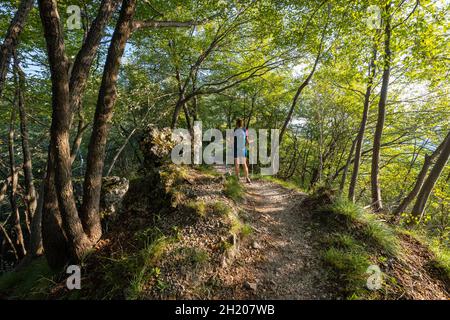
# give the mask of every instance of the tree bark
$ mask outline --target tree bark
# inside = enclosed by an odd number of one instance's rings
[[[446,164],[449,158],[450,154],[450,134],[448,134],[443,145],[442,150],[439,155],[434,166],[433,166],[418,195],[414,206],[412,210],[412,215],[418,217],[423,215],[429,197]]]
[[[372,158],[371,175],[371,187],[372,207],[375,212],[381,211],[383,208],[381,193],[381,188],[379,182],[380,160],[380,156],[381,142],[386,112],[386,105],[388,93],[391,65],[391,51],[390,47],[391,35],[391,21],[390,2],[388,2],[385,7],[385,29],[384,52],[384,63],[383,68],[382,83],[378,108],[378,115],[374,137]]]
[[[72,144],[71,151],[71,161],[72,165],[75,160],[81,145],[83,134],[88,127],[89,126],[88,124],[84,124],[84,119],[82,115],[80,115],[80,119],[78,121],[77,132]]]
[[[109,48],[105,64],[101,86],[99,92],[91,137],[88,150],[87,161],[87,167],[85,175],[83,190],[83,203],[80,217],[85,231],[90,240],[96,242],[101,236],[101,228],[99,210],[101,183],[104,165],[105,147],[117,93],[116,85],[120,64],[120,60],[123,54],[126,43],[131,34],[132,28],[132,22],[136,7],[136,0],[124,0],[122,6],[120,14]]]
[[[69,137],[71,118],[71,108],[69,94],[69,63],[65,53],[64,40],[56,2],[51,0],[39,0],[39,8],[46,42],[52,82],[52,115],[49,164],[47,181],[46,195],[51,198],[52,205],[58,204],[63,229],[68,241],[69,257],[75,261],[79,261],[91,244],[83,230],[77,211],[72,185]],[[51,266],[58,267],[55,262],[62,262],[63,257],[52,254],[53,247],[45,247],[46,252],[57,261],[48,260]],[[58,217],[48,217],[58,224]],[[50,190],[55,191],[57,198],[57,203],[53,194]],[[46,244],[46,237],[44,237],[44,247]],[[53,177],[52,167],[55,171]],[[52,246],[58,244],[51,243]]]
[[[34,0],[22,0],[19,5],[18,9],[8,28],[4,41],[0,48],[0,97],[1,97],[8,70],[13,52],[19,42],[19,38],[24,28],[24,26],[30,11],[33,6]]]
[[[355,202],[355,190],[357,182],[361,160],[362,147],[364,139],[365,130],[367,122],[369,110],[370,103],[370,99],[374,77],[376,72],[375,63],[377,52],[376,48],[373,48],[373,54],[371,60],[369,64],[369,77],[364,98],[364,102],[363,113],[358,134],[357,139],[355,153],[355,159],[354,161],[352,175],[349,187],[348,198],[350,201]]]
[[[435,158],[439,155],[443,148],[447,140],[450,139],[450,131],[442,142],[430,156],[426,154],[425,155],[424,163],[416,179],[416,181],[412,189],[409,194],[405,197],[398,207],[393,211],[394,215],[398,216],[405,211],[410,204],[417,195],[421,189],[425,180],[428,170]]]

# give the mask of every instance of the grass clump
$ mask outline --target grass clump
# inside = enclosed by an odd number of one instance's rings
[[[363,214],[363,209],[357,205],[343,197],[337,197],[332,203],[321,208],[322,211],[326,210],[327,211],[346,217],[351,220],[357,220],[357,218]]]
[[[26,299],[38,299],[47,297],[50,287],[54,284],[53,277],[55,276],[55,272],[50,269],[44,257],[40,257],[31,262],[30,264],[19,271],[10,272],[3,274],[0,278],[0,292],[11,298]]]
[[[352,299],[367,295],[368,291],[365,287],[368,275],[366,274],[367,268],[371,265],[370,256],[366,251],[361,243],[350,235],[346,234],[335,234],[330,241],[331,246],[323,252],[323,258],[326,264],[331,266],[338,279],[343,282],[343,291]]]
[[[366,212],[363,208],[343,197],[338,197],[333,199],[332,203],[321,207],[319,211],[324,212],[330,212],[338,216],[344,217],[349,224],[350,228],[359,228],[361,235],[372,241],[376,245],[391,255],[395,255],[399,253],[399,240],[394,229],[384,222],[380,220],[379,216],[376,214]]]
[[[243,199],[244,194],[244,190],[241,184],[238,179],[234,176],[228,176],[224,184],[224,192],[226,196],[237,202],[238,202]]]
[[[130,253],[128,251],[115,258],[106,257],[102,258],[104,262],[100,270],[101,288],[95,288],[94,298],[107,299],[121,298],[133,300],[143,298],[146,289],[153,279],[156,286],[164,287],[160,279],[161,271],[157,265],[166,250],[168,245],[177,240],[163,235],[161,231],[157,228],[153,227],[137,232],[135,235],[137,246],[136,250]]]
[[[217,214],[223,216],[230,214],[231,210],[229,206],[225,203],[222,201],[215,201],[211,206],[212,211]]]
[[[389,254],[392,255],[398,255],[400,251],[399,248],[399,240],[395,232],[395,230],[385,223],[379,220],[376,215],[372,214],[365,213],[359,217],[359,221],[361,221],[364,227],[363,231],[366,236],[372,240]]]
[[[445,272],[446,276],[450,283],[450,251],[448,247],[445,247],[440,244],[439,241],[435,240],[428,246],[433,253],[435,257],[434,260],[436,267],[437,267]]]
[[[207,212],[207,206],[205,202],[201,200],[200,201],[196,201],[192,200],[187,203],[187,207],[192,210],[199,216],[201,217],[205,217]]]
[[[201,165],[196,167],[197,170],[206,175],[208,175],[214,177],[221,175],[216,171],[212,165],[202,164]]]
[[[298,184],[293,181],[289,180],[285,180],[278,178],[274,177],[276,176],[264,175],[258,175],[257,178],[272,182],[281,186],[285,188],[290,190],[294,190],[300,192],[305,192]]]
[[[186,262],[191,265],[196,266],[201,266],[206,264],[210,259],[210,257],[207,251],[203,249],[199,248],[189,247],[185,247],[181,249],[182,253]]]

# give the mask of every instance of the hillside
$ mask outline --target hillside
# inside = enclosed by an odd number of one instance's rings
[[[117,216],[109,222],[108,229],[96,247],[96,251],[83,260],[82,290],[66,290],[64,273],[51,273],[42,258],[17,274],[0,277],[1,296],[5,298],[92,299],[378,299],[449,299],[449,277],[443,276],[450,268],[425,246],[404,230],[393,229],[376,216],[336,197],[328,190],[309,195],[280,180],[256,178],[252,184],[242,184],[226,174],[225,167],[202,167],[196,168],[168,166],[161,175],[163,186],[158,193],[149,192],[156,181],[147,177],[132,181]],[[367,266],[377,264],[384,274],[381,290],[367,290]]]

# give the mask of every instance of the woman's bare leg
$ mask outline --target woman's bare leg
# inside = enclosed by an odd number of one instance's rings
[[[244,168],[244,171],[245,177],[248,183],[249,182],[250,182],[249,176],[249,172],[247,164],[246,158],[244,158],[243,161],[241,161]]]
[[[234,159],[235,163],[235,173],[237,178],[239,179],[239,162],[237,158]]]

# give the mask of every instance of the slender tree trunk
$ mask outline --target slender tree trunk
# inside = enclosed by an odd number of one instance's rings
[[[280,144],[287,128],[291,120],[296,106],[300,96],[305,87],[308,85],[314,74],[318,64],[322,51],[321,46],[322,48],[322,43],[321,43],[318,54],[317,55],[312,69],[307,77],[301,84],[298,88],[295,95],[294,96],[290,109],[288,113],[281,129],[280,132],[279,138]]]
[[[439,155],[434,166],[433,166],[418,195],[414,206],[412,210],[412,214],[417,217],[422,216],[425,210],[426,205],[429,197],[446,164],[449,158],[450,154],[450,133],[445,140],[442,150]]]
[[[344,188],[348,171],[353,154],[354,150],[355,150],[355,146],[357,142],[358,138],[357,138],[353,140],[349,154],[346,162],[339,188],[340,193],[342,193]]]
[[[77,132],[72,144],[71,151],[71,161],[72,165],[75,160],[81,145],[83,134],[88,127],[88,124],[84,124],[84,118],[81,114],[79,119],[77,128]]]
[[[330,13],[330,8],[329,6],[327,21],[323,29],[319,46],[317,54],[312,68],[309,74],[305,80],[301,83],[297,90],[292,102],[290,109],[286,118],[280,131],[279,140],[281,146],[282,139],[289,124],[291,120],[296,106],[300,96],[305,87],[309,84],[315,72],[322,54],[323,45],[325,38],[326,31],[328,27],[328,21]]]
[[[120,60],[123,54],[127,40],[131,34],[132,28],[132,22],[136,6],[136,0],[124,0],[122,6],[120,14],[111,42],[106,60],[94,118],[93,128],[88,150],[87,165],[83,190],[83,203],[80,217],[85,231],[91,241],[97,241],[102,235],[99,212],[101,182],[103,171],[105,151],[105,147],[112,115],[117,93],[116,85],[120,64]]]
[[[369,77],[364,98],[364,105],[362,118],[357,138],[355,154],[355,159],[353,164],[353,168],[352,175],[349,187],[348,197],[350,201],[355,202],[355,190],[357,182],[361,160],[362,146],[364,141],[364,137],[368,116],[370,103],[370,99],[374,77],[376,72],[375,63],[377,52],[376,48],[374,48],[372,57],[369,66]]]
[[[15,167],[14,142],[14,138],[15,132],[14,127],[16,115],[16,110],[14,105],[11,112],[11,116],[9,133],[8,138],[9,159],[10,165],[10,173],[12,178],[10,190],[10,203],[12,212],[13,220],[13,224],[16,236],[15,239],[15,245],[18,252],[19,258],[25,257],[26,252],[23,234],[21,224],[19,209],[17,203],[17,193],[18,177],[15,172],[16,168]]]
[[[109,176],[111,173],[117,160],[124,149],[133,135],[137,130],[137,128],[134,128],[128,135],[125,140],[121,147],[119,149],[114,157],[112,162],[106,174],[106,176]]]
[[[21,0],[19,6],[19,7],[7,30],[5,38],[0,48],[0,97],[1,97],[8,70],[13,52],[19,42],[19,38],[24,28],[24,26],[30,11],[33,6],[34,0]]]
[[[385,119],[386,111],[386,104],[387,100],[389,83],[391,64],[391,51],[390,47],[391,35],[391,17],[390,2],[386,4],[385,11],[386,18],[385,19],[385,29],[384,52],[384,61],[382,83],[379,103],[378,106],[378,116],[374,138],[372,159],[371,176],[371,185],[372,207],[375,212],[381,211],[383,208],[381,193],[381,189],[379,181],[380,161],[380,156],[381,142]]]
[[[421,189],[426,177],[429,168],[434,160],[440,153],[444,147],[446,141],[450,139],[450,131],[442,142],[429,157],[426,153],[425,156],[424,163],[416,179],[416,181],[412,189],[409,193],[403,200],[400,204],[394,211],[394,215],[398,216],[405,211],[410,204],[417,195]]]
[[[9,236],[6,230],[3,225],[3,224],[0,223],[0,230],[1,230],[4,237],[4,238],[11,248],[14,254],[14,256],[17,262],[19,260],[19,256],[15,246],[12,240]]]
[[[25,76],[16,61],[15,63],[17,72],[19,76],[18,89],[17,93],[19,110],[22,146],[23,158],[23,163],[24,175],[26,191],[26,199],[28,203],[29,216],[30,220],[32,220],[36,210],[37,204],[37,199],[36,192],[34,184],[34,179],[32,169],[32,160],[30,148],[29,143],[29,137],[24,95],[25,89]]]

